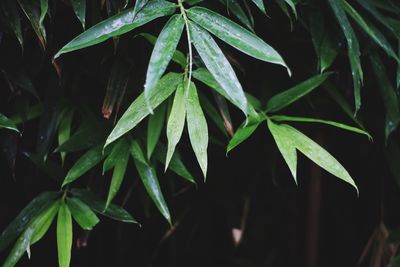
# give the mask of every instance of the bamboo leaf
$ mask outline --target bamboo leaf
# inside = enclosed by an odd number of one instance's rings
[[[242,87],[232,67],[216,43],[207,31],[192,22],[189,24],[192,40],[197,51],[215,80],[218,82],[223,91],[222,95],[228,95],[230,101],[240,108],[247,116],[248,112],[248,104]]]
[[[152,154],[159,140],[164,123],[167,105],[163,104],[161,104],[156,110],[155,108],[154,114],[149,117],[148,125],[147,130],[147,159],[150,160]]]
[[[63,202],[62,202],[59,209],[58,213],[57,224],[57,239],[58,257],[59,267],[69,267],[71,258],[72,240],[72,222],[71,213],[67,205]]]
[[[21,27],[21,18],[19,13],[18,10],[17,2],[14,0],[2,0],[4,1],[0,1],[0,4],[2,8],[3,12],[4,15],[8,24],[9,24],[22,48],[23,50],[23,37]]]
[[[55,201],[53,204],[36,219],[37,223],[34,223],[34,230],[30,243],[30,245],[32,245],[39,241],[46,233],[50,227],[58,211],[60,205],[60,201]]]
[[[183,131],[185,123],[186,113],[186,96],[185,91],[186,85],[180,84],[177,88],[174,99],[171,111],[169,117],[167,125],[167,130],[168,146],[165,164],[165,170],[167,169],[170,161],[174,153],[176,146],[181,138]]]
[[[253,3],[265,14],[266,14],[266,12],[263,0],[252,0]]]
[[[327,72],[315,76],[308,79],[293,87],[274,96],[267,102],[266,109],[267,112],[275,112],[280,110],[284,108],[303,97],[308,94],[322,84],[333,72]]]
[[[40,19],[41,13],[41,8],[38,1],[22,0],[18,0],[18,2],[23,11],[29,20],[38,38],[43,49],[45,49],[46,45],[46,32],[43,24]]]
[[[116,142],[116,143],[113,147],[110,154],[108,155],[103,164],[103,174],[108,171],[116,165],[117,163],[125,158],[127,154],[127,150],[129,150],[129,144],[128,139],[124,138]]]
[[[107,146],[126,133],[132,129],[144,119],[150,113],[145,100],[144,94],[141,94],[128,108],[120,119],[107,139],[105,146]],[[164,76],[159,82],[156,87],[152,92],[150,96],[148,101],[152,109],[155,109],[159,105],[174,92],[178,84],[182,82],[182,75],[174,73],[169,73]]]
[[[86,0],[71,0],[71,2],[74,12],[76,16],[79,20],[82,25],[82,28],[85,29],[86,7]]]
[[[196,156],[198,162],[202,170],[205,180],[207,171],[207,160],[208,134],[208,129],[206,121],[201,107],[199,101],[196,87],[195,87],[194,83],[191,83],[188,89],[188,93],[186,105],[187,113],[187,123],[190,140],[191,144]]]
[[[170,19],[166,24],[159,35],[155,44],[150,60],[146,76],[146,81],[144,91],[145,97],[147,101],[155,88],[159,80],[164,73],[176,50],[178,44],[181,37],[184,26],[184,21],[182,15],[173,15]]]
[[[134,9],[129,9],[111,17],[101,22],[87,30],[75,38],[63,47],[54,57],[55,58],[59,57],[62,54],[88,47],[102,42],[112,37],[119,36],[145,24],[157,18],[172,14],[176,8],[175,4],[162,0],[153,0],[140,11],[136,14],[133,13]]]
[[[253,132],[257,129],[260,123],[261,122],[257,122],[253,123],[248,123],[246,126],[246,123],[242,123],[242,124],[236,131],[234,135],[230,141],[227,147],[227,153],[228,153],[232,150],[251,136]]]
[[[251,31],[255,31],[253,29],[253,25],[244,11],[237,0],[218,0],[226,6],[229,11],[230,12],[236,17],[237,17],[240,22],[248,29]]]
[[[194,7],[186,11],[190,19],[222,40],[237,49],[255,58],[268,62],[280,65],[286,67],[290,75],[290,71],[286,64],[277,51],[257,36],[239,25],[213,11],[200,7]],[[194,32],[195,36],[198,33]]]
[[[77,223],[85,230],[92,230],[95,225],[99,222],[99,219],[89,206],[79,199],[74,197],[70,198],[67,198],[67,203],[68,207],[71,212],[72,216]]]
[[[0,129],[3,128],[4,128],[16,131],[16,132],[20,132],[19,131],[16,125],[12,120],[8,118],[4,115],[0,113]]]

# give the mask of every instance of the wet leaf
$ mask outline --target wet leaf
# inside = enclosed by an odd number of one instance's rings
[[[86,0],[71,0],[71,4],[73,8],[75,14],[79,20],[82,25],[82,28],[85,29],[85,25],[86,9]]]
[[[242,8],[237,0],[220,0],[220,2],[224,4],[231,13],[248,29],[251,31],[255,31],[253,29],[253,26],[250,20],[243,9]]]
[[[71,212],[72,216],[77,223],[85,230],[92,230],[95,225],[99,222],[99,220],[95,213],[91,210],[89,206],[79,199],[74,197],[70,198],[67,198],[67,203],[68,207]]]
[[[57,239],[58,257],[59,267],[69,267],[71,258],[72,240],[72,222],[71,213],[67,205],[63,202],[62,202],[59,209],[58,213],[57,224]]]
[[[185,123],[186,113],[186,100],[187,96],[186,89],[186,85],[182,84],[179,84],[176,91],[171,111],[168,119],[167,128],[168,147],[167,152],[165,163],[165,170],[167,169],[170,161],[174,153],[176,146],[181,138],[183,131]]]
[[[158,142],[164,125],[166,110],[167,104],[163,103],[154,110],[154,114],[149,117],[148,125],[147,130],[147,158],[149,161]]]
[[[266,14],[266,12],[263,0],[252,0],[253,3],[265,14]]]
[[[34,231],[30,242],[30,246],[41,240],[46,233],[50,227],[58,211],[60,204],[60,203],[57,199],[48,209],[38,216],[32,224],[32,227],[34,224]]]
[[[295,86],[272,97],[270,99],[267,103],[266,108],[266,112],[275,112],[280,110],[284,108],[303,97],[308,94],[322,84],[333,72],[327,72],[315,76],[306,80]]]
[[[186,106],[187,112],[187,123],[190,141],[198,162],[202,170],[205,180],[207,172],[207,150],[209,138],[208,137],[208,128],[198,97],[197,90],[194,84],[195,83],[191,83],[188,89]]]
[[[106,146],[113,142],[120,137],[132,129],[138,124],[146,117],[150,114],[145,99],[143,92],[129,107],[125,112],[116,125],[111,133],[108,137],[105,146]],[[164,76],[159,82],[156,87],[152,92],[150,96],[148,101],[152,109],[155,109],[159,105],[174,92],[178,84],[182,82],[182,75],[174,73],[169,73]]]
[[[144,92],[146,100],[148,101],[161,77],[164,73],[176,50],[178,44],[181,37],[184,26],[184,21],[182,15],[173,15],[170,19],[166,24],[159,35],[156,42],[152,53],[147,71]]]
[[[252,123],[248,123],[246,126],[246,123],[242,123],[242,124],[236,131],[234,135],[230,141],[227,147],[227,153],[228,153],[232,150],[251,136],[253,132],[257,129],[260,123],[261,122],[256,122]]]
[[[117,163],[125,158],[129,149],[129,143],[126,137],[117,142],[116,143],[113,147],[110,154],[108,155],[103,164],[103,174],[108,171],[116,165]]]
[[[172,14],[176,8],[175,4],[162,0],[153,0],[135,15],[132,8],[124,11],[116,15],[101,22],[87,30],[75,38],[63,47],[54,57],[55,58],[59,57],[62,54],[77,50],[103,42],[112,37],[119,36],[145,24],[157,18]]]
[[[278,52],[256,35],[245,29],[239,25],[220,15],[219,14],[205,8],[199,7],[193,7],[187,11],[189,18],[225,42],[239,50],[255,58],[268,62],[281,65],[287,68],[289,74],[291,72]],[[196,30],[197,26],[195,26],[193,39],[198,33]],[[205,35],[199,38],[204,38],[211,39]],[[194,42],[196,47],[196,38]],[[205,63],[208,68],[206,61]]]

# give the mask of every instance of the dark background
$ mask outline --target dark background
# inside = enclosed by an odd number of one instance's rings
[[[299,154],[298,182],[296,186],[265,125],[261,125],[252,137],[226,156],[225,147],[211,142],[209,149],[209,168],[207,183],[203,183],[186,134],[180,145],[185,163],[198,179],[198,187],[192,186],[169,172],[163,176],[163,166],[159,166],[159,178],[173,217],[172,230],[157,211],[147,196],[131,162],[121,191],[115,202],[121,204],[141,222],[142,226],[119,223],[103,217],[92,232],[83,232],[74,224],[74,243],[71,266],[308,266],[339,267],[356,265],[370,237],[382,221],[388,229],[395,229],[400,223],[398,213],[399,189],[388,170],[384,154],[384,109],[367,60],[363,56],[365,84],[362,90],[363,105],[359,115],[374,138],[372,143],[366,137],[349,133],[328,126],[295,124],[299,128],[331,152],[347,169],[355,180],[360,192],[359,198],[353,188],[324,171]],[[58,49],[82,30],[69,5],[55,0],[53,18],[46,21],[48,36],[48,48],[44,53],[39,46],[33,31],[26,26],[24,33],[26,42],[23,55],[14,36],[3,31],[0,46],[0,69],[11,72],[23,69],[29,74],[41,98],[57,106],[63,99],[89,107],[99,120],[103,120],[101,108],[113,56],[113,42],[109,41],[93,47],[65,55],[58,61],[63,71],[63,81],[58,80],[50,59]],[[265,101],[272,95],[316,74],[316,58],[309,34],[303,25],[304,20],[295,21],[292,31],[288,19],[277,6],[270,4],[268,8],[269,19],[254,8],[256,33],[278,50],[292,69],[293,77],[289,78],[283,68],[252,59],[221,44],[225,52],[235,58],[246,72],[236,69],[245,90]],[[0,162],[0,230],[4,228],[33,197],[46,190],[59,190],[59,184],[50,178],[29,160],[23,153],[37,151],[39,120],[34,120],[23,125],[23,136],[0,130],[3,150]],[[132,75],[123,104],[122,111],[141,92],[152,47],[142,38],[133,36],[141,32],[159,33],[166,19],[159,19],[120,38],[117,56],[129,58],[133,65]],[[323,118],[352,124],[351,120],[344,114],[323,89],[319,88],[304,99],[284,110],[283,114]],[[32,247],[32,259],[23,258],[17,266],[56,266],[57,258],[54,222],[44,239]],[[20,102],[37,100],[18,90],[11,92],[5,77],[0,75],[0,112],[9,115],[14,114]],[[352,104],[352,81],[344,48],[332,68],[336,72],[330,80],[337,85]],[[110,175],[102,176],[99,167],[73,185],[79,187],[89,186],[105,198]],[[105,15],[105,11],[93,12],[96,1],[87,1],[93,5],[88,8],[87,24],[91,25]],[[245,223],[241,242],[236,247],[232,238],[232,228],[242,228]],[[225,146],[228,140],[209,123],[210,133]],[[238,127],[244,117],[230,105],[234,126]],[[72,166],[80,153],[68,155],[65,170]],[[321,10],[328,19],[334,20],[332,14],[321,5]],[[198,88],[212,98],[210,90],[199,83]],[[308,7],[300,7],[299,18],[306,15]],[[213,9],[226,12],[221,5],[210,3]],[[8,163],[14,152],[16,156],[14,169]],[[50,147],[55,148],[54,135],[49,133]],[[388,70],[395,72],[393,62],[386,62]],[[186,51],[184,35],[179,49]],[[8,250],[0,253],[1,263],[7,255]],[[50,154],[49,159],[58,159],[58,154]],[[77,243],[87,242],[86,246],[78,248]],[[369,255],[362,266],[369,266]],[[106,125],[112,129],[111,119]],[[167,140],[163,132],[162,139]]]

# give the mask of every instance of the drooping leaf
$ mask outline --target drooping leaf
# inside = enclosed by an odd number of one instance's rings
[[[274,96],[267,102],[266,109],[267,112],[274,112],[278,111],[282,109],[303,97],[308,94],[323,83],[324,83],[327,78],[333,73],[331,72],[327,72],[315,76],[308,79],[293,87]]]
[[[72,220],[71,213],[67,205],[63,201],[59,208],[57,222],[57,241],[58,257],[59,267],[69,267],[71,258],[72,240]]]
[[[186,90],[186,85],[182,84],[179,84],[176,91],[171,111],[168,119],[167,128],[168,147],[167,152],[165,163],[165,170],[167,169],[170,161],[174,153],[176,146],[181,138],[183,131],[185,123],[186,113],[186,99],[187,95]]]
[[[383,63],[379,57],[376,53],[372,53],[370,59],[371,60],[372,68],[377,80],[386,110],[385,121],[385,140],[387,140],[389,136],[392,132],[396,130],[400,122],[400,109],[398,99],[394,88],[390,81]]]
[[[274,123],[270,120],[268,120],[268,127],[273,137],[280,152],[289,168],[292,175],[297,185],[297,158],[296,145],[292,139],[291,135],[289,131],[286,127],[281,126]]]
[[[16,131],[16,132],[20,132],[19,131],[16,125],[12,120],[8,118],[4,115],[0,113],[0,129],[3,128],[4,128]]]
[[[230,101],[240,108],[245,114],[248,114],[248,106],[246,97],[245,97],[243,89],[232,67],[217,44],[208,32],[194,23],[193,22],[189,24],[193,43],[197,51],[205,64],[207,68],[223,90],[222,96],[228,95]]]
[[[227,148],[227,153],[228,153],[232,150],[251,136],[253,132],[257,129],[260,123],[261,122],[255,122],[253,123],[248,123],[246,126],[246,123],[242,123],[242,124],[236,131],[234,135],[230,141],[229,142]]]
[[[99,222],[99,218],[96,215],[90,208],[89,206],[79,199],[74,197],[70,198],[67,198],[67,203],[68,207],[71,212],[72,216],[77,223],[85,230],[92,230],[95,225]]]
[[[146,117],[150,114],[144,95],[145,94],[141,94],[128,108],[120,119],[107,139],[105,146],[109,145],[111,143],[132,129]],[[149,98],[149,103],[151,108],[154,109],[159,105],[174,92],[178,84],[182,82],[182,75],[174,73],[170,73],[161,78],[156,87],[153,91]]]
[[[354,90],[355,104],[355,112],[357,112],[361,105],[361,87],[363,80],[363,72],[361,67],[360,56],[360,50],[358,41],[354,31],[348,19],[344,10],[339,1],[333,0],[329,0],[330,5],[333,11],[346,38],[348,51],[348,55],[352,72]]]
[[[351,16],[366,33],[385,51],[389,56],[393,58],[400,64],[400,60],[390,44],[382,33],[375,27],[358,13],[349,3],[344,0],[340,0],[342,5],[347,13]]]
[[[22,0],[18,0],[18,2],[22,9],[25,14],[29,20],[38,38],[43,49],[45,49],[46,45],[46,33],[45,28],[43,24],[40,20],[41,12],[40,8],[39,1]]]
[[[167,105],[163,103],[158,107],[155,109],[153,115],[150,116],[148,121],[147,134],[147,159],[150,160],[152,154],[158,142],[164,125],[166,110]]]
[[[116,165],[117,163],[125,158],[129,149],[129,143],[127,139],[128,138],[124,138],[115,143],[110,153],[104,161],[103,166],[103,174],[108,171]]]
[[[71,4],[73,8],[75,14],[79,20],[82,25],[82,28],[85,29],[86,11],[86,0],[71,0]]]
[[[55,201],[52,205],[34,220],[38,223],[32,223],[32,225],[35,224],[34,227],[34,231],[32,237],[30,241],[30,245],[32,245],[36,243],[41,239],[42,239],[50,227],[54,219],[57,214],[60,204],[60,201]]]
[[[0,1],[0,4],[2,8],[4,16],[5,16],[7,22],[10,26],[14,33],[21,46],[22,49],[23,47],[23,39],[21,27],[21,19],[18,10],[17,2],[14,0],[2,0],[4,1]]]
[[[84,32],[65,45],[54,57],[55,58],[59,57],[62,54],[88,47],[102,42],[112,37],[119,36],[145,24],[157,18],[171,14],[175,11],[177,5],[163,0],[153,0],[135,15],[132,8],[122,12],[97,24]]]
[[[131,147],[131,152],[133,159],[134,157],[136,167],[138,171],[140,177],[147,192],[160,212],[171,225],[171,216],[167,205],[161,190],[156,173],[153,167],[149,165],[145,159],[143,151],[138,143],[134,141]]]
[[[188,170],[184,164],[182,160],[181,156],[178,151],[175,151],[174,155],[172,157],[168,167],[171,170],[181,177],[187,180],[192,183],[196,183],[192,175]],[[164,144],[159,143],[155,151],[155,158],[163,164],[165,165],[165,161],[167,150],[167,149]]]
[[[367,132],[361,129],[351,126],[336,122],[327,120],[324,120],[313,118],[297,117],[291,116],[278,115],[270,117],[271,120],[278,122],[288,122],[286,121],[295,122],[302,122],[315,123],[319,123],[328,125],[332,126],[352,132],[353,132],[367,136],[368,138],[372,140],[372,136]]]
[[[251,31],[255,31],[253,30],[253,26],[250,20],[243,9],[242,8],[237,0],[218,0],[222,3],[223,3],[232,14],[239,19],[239,20],[245,27]]]
[[[263,0],[252,0],[253,3],[265,14],[266,14],[266,12]]]
[[[88,190],[75,188],[70,190],[70,193],[74,196],[78,198],[88,205],[91,209],[98,213],[108,217],[115,220],[124,222],[129,223],[133,223],[137,224],[137,222],[127,211],[120,207],[113,204],[110,204],[106,209],[106,202],[102,199],[98,197]]]
[[[64,180],[62,185],[63,187],[68,184],[72,182],[80,177],[95,166],[96,165],[105,157],[105,154],[103,154],[103,149],[102,145],[98,145],[88,151],[83,155],[79,158],[69,171],[66,176]]]
[[[183,29],[185,24],[182,15],[173,15],[170,19],[166,24],[159,35],[156,42],[152,53],[147,71],[144,92],[146,100],[148,101],[161,77],[164,73],[175,52],[180,39],[182,34]]]
[[[286,67],[290,75],[290,71],[286,64],[278,52],[254,34],[235,23],[213,11],[200,7],[194,7],[186,11],[190,19],[222,40],[239,50],[255,58],[268,62],[280,65]],[[194,26],[194,35],[199,34],[196,31],[198,27]],[[204,37],[208,38],[210,37],[202,36],[203,39]],[[205,63],[208,68],[206,61]],[[204,62],[204,58],[202,57]]]
[[[297,18],[297,12],[296,8],[295,4],[296,6],[296,1],[292,0],[284,0],[291,9],[296,18]]]
[[[42,25],[43,23],[43,22],[48,11],[48,0],[40,0],[40,20],[39,20]]]
[[[129,157],[129,144],[127,143],[126,142],[125,146],[120,148],[120,151],[118,151],[119,156],[118,157],[119,159],[115,164],[114,168],[111,182],[108,194],[106,204],[106,208],[110,204],[119,190],[121,186],[123,179],[124,178],[127,166]]]
[[[0,251],[2,251],[14,240],[22,233],[34,217],[43,212],[53,201],[60,193],[54,192],[44,192],[32,200],[18,215],[7,227],[0,235]]]
[[[207,171],[207,150],[209,138],[208,137],[208,128],[198,97],[197,90],[193,82],[188,88],[187,97],[186,107],[187,111],[187,123],[190,140],[191,144],[196,156],[198,162],[202,170],[205,180]]]

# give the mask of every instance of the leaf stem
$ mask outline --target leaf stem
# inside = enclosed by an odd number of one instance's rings
[[[186,32],[187,34],[188,48],[189,52],[188,65],[188,70],[189,74],[188,75],[187,86],[186,91],[188,91],[191,81],[192,77],[193,59],[193,54],[191,42],[191,36],[189,26],[189,19],[187,18],[186,11],[183,5],[183,1],[185,0],[178,0],[178,4],[185,23]]]

